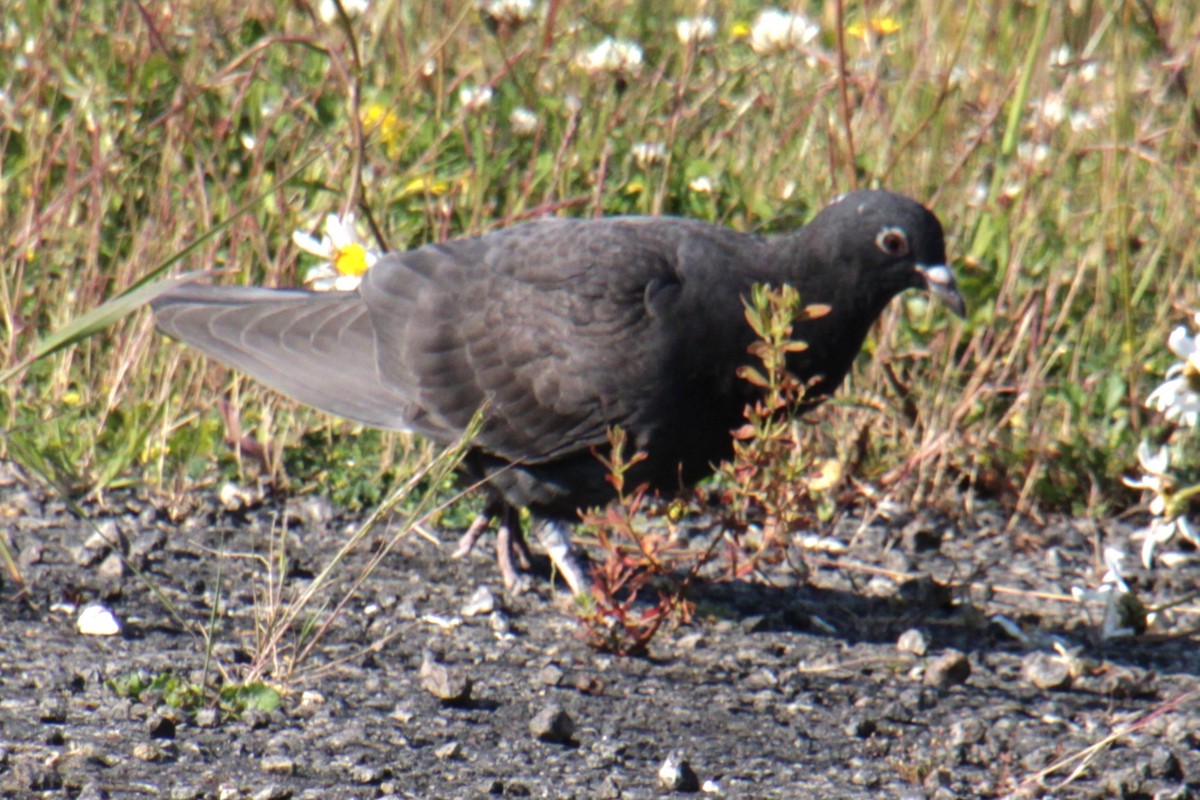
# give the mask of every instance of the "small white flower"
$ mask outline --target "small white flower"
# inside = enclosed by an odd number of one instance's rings
[[[1161,411],[1169,421],[1179,421],[1185,426],[1194,428],[1200,420],[1200,395],[1197,391],[1196,380],[1200,375],[1200,347],[1196,341],[1200,336],[1189,335],[1186,326],[1177,326],[1170,335],[1167,345],[1175,355],[1184,360],[1168,369],[1164,383],[1153,391],[1146,400],[1146,406]]]
[[[711,194],[714,189],[714,184],[711,178],[706,175],[701,175],[689,182],[688,186],[691,191],[701,194]]]
[[[493,96],[493,92],[491,88],[486,86],[482,87],[474,87],[464,86],[459,91],[459,101],[464,110],[469,113],[475,113],[487,107],[491,102]]]
[[[1105,640],[1120,636],[1133,635],[1137,629],[1146,627],[1144,613],[1124,578],[1122,563],[1125,555],[1116,548],[1108,547],[1103,551],[1106,571],[1101,580],[1099,588],[1091,589],[1076,586],[1071,588],[1071,594],[1080,603],[1096,602],[1102,604],[1104,608],[1100,629],[1101,638]],[[1133,617],[1137,614],[1140,620]]]
[[[576,64],[590,74],[609,73],[620,76],[635,76],[641,73],[643,62],[643,52],[639,45],[632,42],[615,40],[610,36],[589,51],[577,57]]]
[[[538,125],[538,119],[535,113],[530,109],[523,107],[517,107],[511,113],[509,119],[511,127],[514,133],[519,136],[531,136],[536,132]]]
[[[665,160],[667,152],[665,145],[659,142],[643,142],[634,145],[631,149],[631,154],[638,167],[644,170],[650,166],[660,163]]]
[[[752,24],[750,34],[750,47],[759,55],[781,54],[804,47],[816,38],[820,32],[820,27],[801,14],[785,12],[775,8],[768,8],[760,13]]]
[[[1171,520],[1167,520],[1159,518],[1154,519],[1149,526],[1137,532],[1131,537],[1135,540],[1141,539],[1143,543],[1141,553],[1143,565],[1149,570],[1153,562],[1154,552],[1157,547],[1170,541],[1177,533],[1194,544],[1200,545],[1200,540],[1191,526],[1182,515]]]
[[[535,0],[479,0],[479,5],[481,12],[497,23],[515,27],[533,18],[535,10]]]
[[[318,9],[318,16],[324,24],[331,24],[340,18],[337,9],[338,3],[333,0],[321,0]],[[370,4],[370,0],[340,0],[340,5],[348,17],[358,16],[366,12]]]
[[[333,214],[327,215],[324,236],[319,240],[304,231],[294,231],[293,242],[302,250],[327,262],[309,269],[303,281],[315,291],[351,291],[357,288],[363,275],[379,258],[379,254],[365,247],[357,234],[354,223],[354,215],[350,213],[343,218]]]
[[[1136,479],[1123,478],[1123,483],[1129,487],[1151,491],[1156,495],[1150,505],[1150,512],[1156,516],[1162,516],[1166,509],[1166,495],[1173,491],[1174,483],[1167,473],[1169,466],[1169,449],[1163,446],[1152,452],[1148,441],[1142,439],[1137,450],[1137,457],[1145,474]]]
[[[685,46],[695,43],[710,41],[716,34],[716,22],[710,17],[701,16],[681,19],[676,22],[676,33],[680,42]]]

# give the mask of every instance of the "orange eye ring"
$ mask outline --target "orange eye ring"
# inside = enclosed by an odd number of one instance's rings
[[[879,249],[890,256],[897,257],[902,257],[908,254],[909,248],[907,237],[902,228],[888,227],[880,231],[875,240]]]

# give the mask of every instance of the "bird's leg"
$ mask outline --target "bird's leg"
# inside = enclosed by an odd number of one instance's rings
[[[527,547],[521,534],[519,511],[506,503],[499,513],[499,520],[496,544],[496,560],[506,589],[519,594],[525,587],[526,581],[520,573],[528,570],[530,566]]]
[[[480,514],[476,516],[458,543],[456,549],[452,554],[450,558],[459,559],[465,557],[473,550],[478,540],[486,530],[494,515],[491,503]]]
[[[521,529],[519,509],[512,506],[505,504],[500,512],[500,519],[497,537],[497,556],[499,560],[502,551],[507,551],[509,562],[515,556],[518,568],[525,571],[529,570],[531,565],[529,548]]]
[[[501,500],[488,501],[484,509],[472,522],[468,529],[460,539],[452,557],[456,559],[463,558],[471,552],[494,518],[498,521],[496,551],[497,564],[506,588],[518,593],[524,585],[520,572],[531,568],[528,547],[521,533],[519,511]]]
[[[574,595],[589,593],[589,585],[572,547],[567,527],[562,521],[547,519],[535,520],[535,532],[557,570],[561,573]]]

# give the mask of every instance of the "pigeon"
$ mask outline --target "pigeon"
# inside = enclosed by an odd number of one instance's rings
[[[574,594],[586,593],[589,584],[571,547],[569,532],[581,509],[605,505],[615,494],[598,453],[608,453],[610,429],[622,428],[631,451],[646,454],[626,475],[626,484],[670,492],[695,484],[732,453],[732,431],[741,425],[756,388],[738,376],[738,367],[754,362],[744,305],[754,284],[794,286],[804,304],[826,304],[829,313],[797,323],[793,335],[808,347],[789,356],[788,369],[808,386],[805,402],[816,403],[834,391],[849,371],[869,329],[893,297],[910,288],[928,290],[961,317],[966,308],[946,259],[942,226],[932,211],[906,196],[879,189],[843,194],[795,232],[765,237],[686,218],[641,216],[576,219],[546,217],[488,233],[388,254],[366,272],[356,290],[328,292],[184,283],[152,303],[160,331],[306,405],[371,427],[410,431],[442,444],[458,441],[479,409],[485,409],[481,429],[470,443],[460,471],[486,491],[485,508],[462,539],[458,553],[467,552],[492,519],[498,522],[497,557],[506,586],[519,583],[513,557],[525,558],[518,509],[528,508],[534,534]]]

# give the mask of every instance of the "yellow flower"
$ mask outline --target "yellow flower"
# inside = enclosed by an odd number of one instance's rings
[[[405,126],[404,122],[394,111],[380,103],[371,103],[360,110],[360,120],[366,135],[377,134],[379,142],[383,145],[386,154],[390,157],[398,157],[401,141]]]
[[[891,17],[872,18],[865,22],[853,22],[847,28],[847,33],[851,36],[867,41],[871,33],[881,38],[897,32],[901,29],[901,24]]]
[[[415,195],[425,195],[440,196],[448,192],[451,185],[445,181],[432,178],[419,177],[410,180],[400,192],[399,197],[403,198]]]
[[[751,29],[749,23],[742,21],[738,21],[733,24],[730,31],[730,35],[732,39],[743,39],[750,35]]]
[[[637,180],[633,180],[628,183],[625,188],[625,194],[629,196],[635,196],[641,194],[645,188],[643,183]]]

